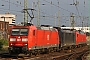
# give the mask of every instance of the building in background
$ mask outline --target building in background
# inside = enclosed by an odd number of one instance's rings
[[[0,21],[0,39],[4,38],[7,39],[9,34],[9,22],[6,22]]]
[[[9,31],[11,26],[14,25],[15,25],[15,17],[16,19],[15,15],[11,14],[7,12],[8,13],[2,14],[0,14],[0,39],[4,38],[7,39],[10,33],[10,31]]]
[[[2,14],[0,14],[0,21],[2,21],[9,22],[9,26],[11,26],[15,24],[16,18],[14,14],[11,14],[7,12],[8,13]]]

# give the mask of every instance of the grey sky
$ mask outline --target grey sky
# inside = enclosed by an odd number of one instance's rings
[[[58,16],[58,10],[60,10],[60,25],[64,25],[63,24],[67,26],[70,26],[70,14],[73,13],[76,15],[74,16],[86,16],[87,17],[88,15],[89,5],[88,0],[76,0],[80,3],[76,6],[78,7],[75,7],[75,5],[69,5],[74,3],[73,2],[73,0],[40,0],[40,24],[46,24],[55,25],[55,19],[56,21],[56,25],[58,25],[58,18],[54,17],[57,16]],[[22,22],[23,20],[23,13],[19,12],[24,8],[24,0],[10,0],[10,2],[9,4],[9,0],[0,0],[0,12],[1,14],[9,11],[11,13],[16,15],[16,23]],[[38,9],[37,6],[37,1],[39,0],[28,0],[28,7],[31,8],[32,8],[32,2],[35,2],[35,8],[34,6],[35,10],[36,10]],[[81,20],[82,22],[83,18],[78,18],[76,19],[75,17],[75,21],[77,26],[80,25],[81,26],[82,25]],[[33,22],[36,26],[37,22],[36,24],[37,21],[37,18],[34,18]],[[87,25],[87,21],[85,20],[89,20],[87,19],[89,18],[85,18],[84,25],[86,26]],[[37,11],[36,11],[34,13],[35,16],[37,16]],[[57,7],[58,5],[58,1],[59,3],[59,8]],[[74,0],[75,3],[77,1],[75,0]],[[46,16],[47,17],[42,17],[42,16]],[[46,5],[41,5],[44,4]],[[85,1],[85,3],[83,2]],[[5,6],[2,6],[3,5]],[[79,9],[76,9],[77,8]]]

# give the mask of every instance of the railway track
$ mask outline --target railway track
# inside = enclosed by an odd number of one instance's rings
[[[82,57],[82,60],[90,60],[90,55],[89,54],[90,52],[88,51],[84,53]]]
[[[25,55],[21,56],[17,55],[11,55],[8,53],[4,53],[0,54],[0,60],[73,60],[80,59],[78,60],[83,59],[84,60],[84,58],[88,50],[88,46],[84,46],[84,47],[77,48],[70,50],[64,50],[59,52],[55,52],[47,54],[42,54],[35,56],[34,55],[30,57]],[[81,59],[81,57],[82,57],[82,58]]]

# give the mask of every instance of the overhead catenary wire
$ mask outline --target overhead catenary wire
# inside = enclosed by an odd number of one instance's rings
[[[13,4],[17,6],[17,5],[23,7],[24,7],[24,6],[16,4],[15,3],[4,0],[1,0],[12,4]],[[71,13],[70,11],[63,8],[52,3],[52,5],[56,6],[57,7],[62,9]],[[45,1],[51,4],[51,3],[45,0],[43,1]]]
[[[14,4],[14,5],[23,7],[25,7],[20,4],[17,4],[9,1],[3,0],[2,1],[12,4]]]
[[[64,11],[70,12],[70,13],[72,12],[64,8],[62,9],[63,8],[62,7],[55,4],[52,6],[55,6],[59,8],[63,10],[64,9]],[[42,12],[44,11],[40,9],[40,13],[46,15],[46,17],[48,16],[52,16],[54,15],[44,12]],[[10,11],[14,12],[18,12],[16,13],[20,12],[21,13],[20,11],[16,11],[15,9],[15,11],[10,9]],[[17,5],[21,7],[23,7],[23,6],[15,3],[13,4],[17,6]],[[13,2],[10,2],[10,5],[14,3]],[[8,9],[4,9],[2,10],[7,10],[8,12]],[[1,1],[5,1],[7,0],[3,0]],[[53,17],[48,17],[51,18]],[[9,4],[9,1],[8,2]],[[53,3],[52,2],[52,4],[53,4]],[[41,17],[41,16],[40,15],[40,17]],[[61,7],[61,8],[60,8],[60,7]]]
[[[46,0],[42,0],[52,5],[62,9],[62,10],[66,11],[70,13],[74,13],[70,11],[59,6],[53,3],[51,4],[52,3]],[[77,15],[75,12],[74,15]],[[74,2],[74,0],[72,1]],[[74,3],[74,4],[75,4],[76,3]],[[79,15],[80,15],[80,14],[79,13]]]
[[[48,1],[44,0],[42,0],[48,3],[61,9],[70,13],[72,13],[72,12],[59,6],[53,3],[52,4]],[[76,13],[75,15],[77,15]]]
[[[21,11],[14,10],[10,9],[10,5],[12,4],[17,6],[19,4],[16,4],[12,2],[10,2],[10,0],[9,1],[3,0],[2,1],[9,3],[9,9],[4,8],[0,8],[0,11],[5,11],[3,12],[11,11],[16,13],[14,14],[18,14],[19,12],[21,13]],[[19,5],[19,6],[23,7],[24,6]],[[19,14],[19,15],[20,15],[20,14]]]
[[[14,13],[17,17],[17,15],[22,16],[23,14],[16,13],[12,12],[13,15]],[[5,12],[7,12],[7,10],[3,11],[5,10],[0,10],[0,11]]]
[[[16,5],[17,7],[17,5],[21,7],[25,7],[23,6],[9,1],[3,0],[1,0],[10,4]],[[9,6],[9,9],[7,9],[1,8],[1,9],[9,11],[9,10],[15,12],[20,12],[21,14],[21,11],[11,10]],[[46,14],[48,13],[42,11],[41,9],[40,11],[41,13],[49,15],[50,14]]]
[[[22,3],[18,4],[14,3],[9,1],[3,0],[1,0],[7,2],[11,4],[13,4],[17,6],[17,5],[23,7],[25,7],[20,4]],[[52,3],[52,5],[53,5],[66,11],[72,13],[72,12],[68,10],[56,5]],[[51,3],[45,0],[42,0],[48,3]],[[84,4],[86,4],[85,0],[84,0]],[[58,1],[60,0],[56,0]],[[62,2],[61,0],[60,2]]]

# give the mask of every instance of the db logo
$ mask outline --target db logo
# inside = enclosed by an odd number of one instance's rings
[[[47,40],[49,40],[49,35],[47,35]]]
[[[17,39],[17,41],[21,41],[21,39]]]

